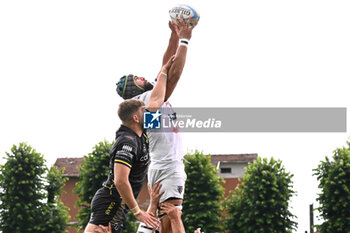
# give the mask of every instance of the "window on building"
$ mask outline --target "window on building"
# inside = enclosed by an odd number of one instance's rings
[[[222,168],[220,169],[221,173],[231,173],[231,168]]]

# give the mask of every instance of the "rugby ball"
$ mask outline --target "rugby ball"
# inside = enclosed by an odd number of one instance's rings
[[[190,24],[192,26],[199,21],[200,17],[200,14],[195,10],[191,7],[187,5],[181,4],[183,5],[177,5],[173,7],[173,8],[169,10],[169,14],[172,21],[176,24],[176,19],[180,20],[180,16],[183,15],[183,19],[186,20],[188,20],[191,15],[192,17]]]

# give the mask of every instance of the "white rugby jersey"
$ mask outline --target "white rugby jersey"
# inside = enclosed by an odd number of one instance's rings
[[[182,161],[185,154],[184,153],[182,143],[181,136],[178,132],[178,128],[173,126],[177,124],[171,124],[171,127],[166,129],[161,126],[161,129],[147,129],[147,133],[149,140],[149,147],[151,159],[151,164],[149,169],[165,169],[170,167],[179,166],[184,166]],[[163,103],[160,109],[161,114],[162,122],[176,121],[176,114],[168,101]],[[150,90],[135,97],[133,97],[144,101],[146,107],[148,103],[151,95],[152,90]]]

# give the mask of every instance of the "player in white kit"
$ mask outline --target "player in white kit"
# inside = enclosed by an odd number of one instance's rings
[[[148,184],[151,188],[155,183],[161,182],[162,186],[160,191],[164,191],[164,194],[160,197],[160,202],[168,202],[176,205],[181,208],[185,187],[186,175],[184,169],[183,158],[185,153],[182,148],[181,137],[176,127],[171,129],[149,130],[147,132],[150,142],[150,148],[151,163],[148,172]],[[174,90],[181,75],[185,64],[187,51],[188,43],[191,38],[193,29],[196,25],[192,26],[185,22],[182,18],[176,24],[169,22],[169,26],[172,31],[168,47],[163,57],[163,66],[168,59],[175,54],[175,59],[168,73],[167,86],[165,100],[160,110],[162,118],[166,118],[167,121],[176,121],[176,114],[167,100],[171,95]],[[132,75],[128,75],[122,77],[117,84],[117,91],[119,95],[125,99],[136,98],[143,100],[147,106],[152,90],[152,85],[145,78]],[[161,233],[171,232],[171,227],[169,219],[166,216],[161,218]]]

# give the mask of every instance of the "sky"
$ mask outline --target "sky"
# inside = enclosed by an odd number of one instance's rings
[[[115,132],[120,123],[117,116],[117,107],[121,100],[115,90],[115,84],[122,75],[132,73],[153,80],[161,68],[161,61],[170,35],[168,10],[182,1],[113,1],[69,0],[53,1],[42,0],[24,1],[0,1],[0,154],[3,158],[15,143],[26,142],[45,156],[48,165],[53,164],[58,157],[80,157],[91,152],[94,145],[103,140],[113,141]],[[185,2],[196,9],[201,16],[198,26],[194,30],[188,49],[187,62],[180,81],[169,101],[176,107],[350,107],[349,77],[350,49],[349,13],[350,5],[349,1],[314,1],[308,0],[282,1],[262,0],[238,1],[205,1],[194,0]],[[189,151],[197,149],[207,154],[258,153],[260,157],[281,159],[287,171],[293,174],[294,190],[298,193],[291,201],[291,210],[298,218],[298,233],[309,231],[309,204],[317,205],[318,182],[311,171],[327,156],[332,156],[332,151],[345,145],[349,137],[349,125],[345,133],[184,133],[183,138],[185,149]]]

